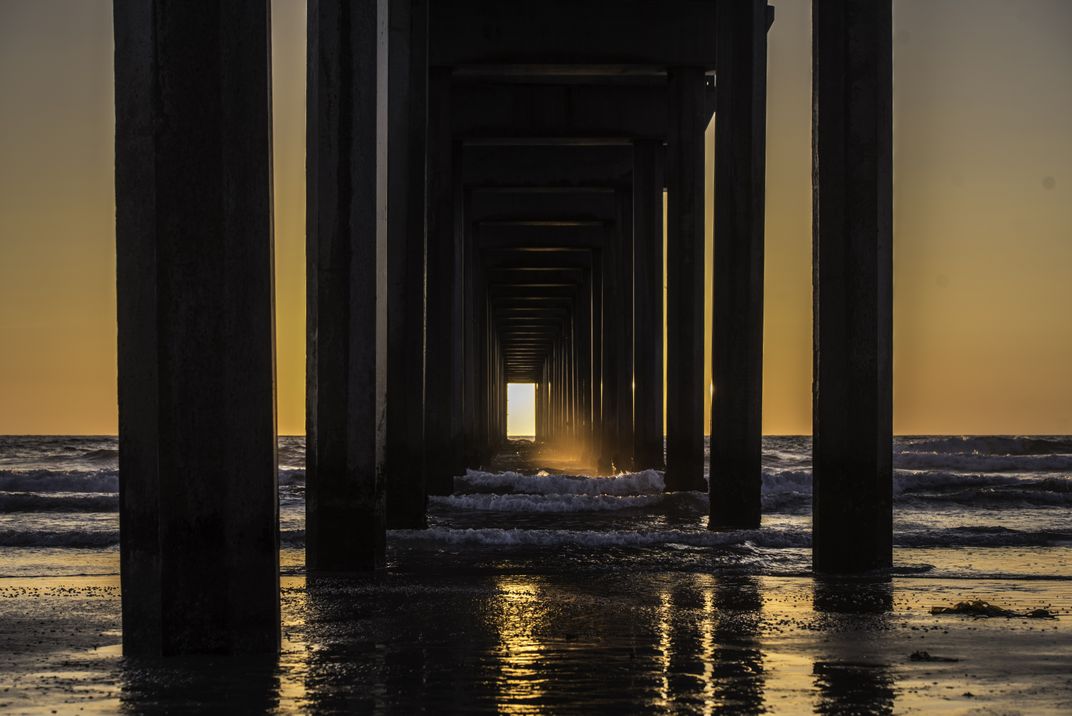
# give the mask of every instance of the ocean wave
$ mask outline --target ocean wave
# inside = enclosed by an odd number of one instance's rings
[[[304,485],[305,481],[305,468],[280,468],[278,471],[278,484],[282,486],[285,485]]]
[[[100,494],[86,493],[53,493],[43,494],[28,492],[0,492],[0,513],[37,512],[74,512],[78,513],[99,512],[118,512],[118,496],[113,493]]]
[[[0,530],[0,547],[19,547],[23,548],[36,547],[97,548],[119,545],[119,530],[99,531],[77,530],[62,531],[40,530]]]
[[[655,470],[648,470],[609,477],[595,477],[564,475],[529,475],[513,472],[494,473],[472,470],[467,470],[464,476],[455,477],[455,493],[486,493],[580,495],[612,495],[617,496],[661,494],[665,489],[663,474]]]
[[[597,531],[557,529],[483,528],[458,529],[442,527],[435,527],[424,530],[395,530],[388,533],[389,542],[431,542],[443,544],[518,547],[534,546],[543,547],[579,546],[584,547],[646,547],[672,545],[703,547],[745,545],[773,548],[810,546],[811,538],[809,533],[788,529],[746,530],[727,532],[695,531],[674,529],[645,531]]]
[[[920,470],[898,469],[894,471],[893,490],[894,496],[925,492],[936,492],[969,488],[974,489],[994,488],[1026,484],[1029,478],[1008,474],[967,473],[943,470]]]
[[[600,531],[558,529],[457,528],[436,527],[425,530],[395,530],[388,533],[389,542],[427,542],[460,546],[468,545],[496,547],[563,547],[570,546],[588,548],[632,547],[639,548],[679,545],[695,547],[720,547],[743,546],[766,549],[807,548],[811,546],[811,531],[803,528],[773,528],[754,530],[722,531],[681,530],[677,529],[642,531],[638,530]],[[1023,531],[1005,528],[981,527],[963,527],[894,533],[894,547],[1052,547],[1072,544],[1072,533],[1056,531]]]
[[[621,496],[600,494],[596,495],[562,494],[535,495],[523,494],[462,494],[442,497],[429,497],[431,504],[445,508],[482,511],[535,513],[540,512],[558,513],[569,512],[594,512],[646,508],[658,504],[664,499],[664,495],[641,495]],[[706,503],[706,496],[697,492],[702,498]]]
[[[966,473],[942,470],[907,470],[899,469],[894,472],[892,491],[897,504],[911,503],[916,506],[941,503],[953,503],[990,508],[999,508],[1007,506],[1060,506],[1072,504],[1072,478],[1017,475],[1006,473]],[[763,470],[763,508],[773,510],[798,506],[810,500],[812,493],[812,475],[810,470]]]
[[[58,470],[34,469],[32,470],[0,470],[0,496],[4,493],[117,493],[119,488],[118,470]],[[278,482],[279,486],[303,485],[305,480],[305,470],[296,468],[283,468],[278,471]]]
[[[1072,532],[1049,530],[1018,530],[1010,528],[987,526],[965,526],[941,529],[899,532],[894,533],[894,547],[929,547],[934,548],[957,547],[1048,547],[1072,545]]]
[[[900,453],[907,452],[946,453],[970,453],[996,455],[1044,455],[1072,453],[1072,440],[1067,437],[1025,436],[940,436],[942,437],[899,438],[895,440],[895,451]]]
[[[598,530],[499,528],[453,528],[440,526],[422,530],[392,530],[387,533],[388,545],[429,544],[499,548],[521,548],[532,547],[555,548],[569,547],[599,549],[612,548],[655,548],[664,547],[778,549],[810,548],[812,542],[810,530],[804,527],[767,528],[754,530],[716,531],[677,529],[645,530]],[[1055,547],[1072,546],[1072,532],[1053,530],[1024,530],[987,526],[899,531],[894,533],[894,546],[898,548],[1023,547]],[[56,547],[82,549],[111,547],[119,544],[119,530],[0,530],[0,547]],[[304,546],[306,532],[302,529],[285,529],[280,531],[281,547],[300,548]]]
[[[940,469],[956,471],[991,472],[1051,472],[1072,470],[1072,454],[1043,454],[997,455],[974,453],[924,452],[902,452],[894,455],[894,465],[899,468],[920,469]]]
[[[110,462],[117,461],[119,452],[117,448],[101,448],[90,450],[83,452],[79,459],[90,461]]]
[[[0,492],[26,492],[113,493],[118,491],[118,472],[113,470],[81,471],[56,471],[39,469],[22,471],[0,471]]]

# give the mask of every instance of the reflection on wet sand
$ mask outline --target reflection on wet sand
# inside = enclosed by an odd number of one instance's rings
[[[515,714],[528,713],[543,697],[546,678],[544,671],[541,631],[545,614],[538,585],[524,578],[510,577],[499,580],[489,618],[498,635],[499,643],[495,653],[499,661],[498,690],[499,712]]]
[[[122,709],[134,713],[174,710],[176,704],[183,704],[183,710],[219,710],[235,713],[267,712],[275,709],[279,704],[280,678],[277,659],[273,657],[225,657],[191,656],[166,658],[124,658],[121,663],[119,704]]]
[[[875,658],[872,640],[846,639],[836,634],[827,643],[826,653],[814,662],[813,673],[816,690],[816,711],[823,714],[839,715],[860,714],[893,714],[895,698],[894,680],[889,663]],[[816,613],[836,619],[843,615],[866,619],[869,633],[880,634],[889,629],[888,619],[893,607],[893,588],[889,578],[850,580],[817,577],[814,581],[813,605]],[[833,631],[829,625],[840,623],[820,620],[820,624]]]
[[[764,686],[765,676],[763,652],[759,648],[759,632],[763,603],[759,584],[754,577],[746,576],[731,582],[724,580],[717,581],[713,592],[715,609],[719,616],[714,637],[719,646],[714,653],[713,666],[716,688],[716,702],[719,711],[731,710],[746,713],[755,713],[761,711],[764,701]]]
[[[1003,595],[1021,612],[1044,592],[1062,618],[1038,623],[930,615],[929,606],[969,587],[961,583],[900,579],[895,592],[889,581],[757,577],[729,574],[628,570],[522,573],[503,565],[496,569],[402,571],[350,580],[283,580],[283,650],[278,660],[232,658],[122,659],[118,648],[118,594],[105,590],[38,589],[30,599],[0,599],[0,618],[18,629],[0,633],[0,708],[20,712],[77,711],[181,712],[442,713],[802,713],[847,714],[909,711],[924,713],[953,706],[1004,711],[1030,704],[1032,713],[1067,713],[1072,700],[1067,679],[1068,621],[1072,600],[1066,581],[1037,582],[1016,604],[1003,584],[974,586],[982,599]],[[921,649],[956,659],[934,663],[912,661],[910,654]],[[55,624],[67,613],[79,617],[54,634]]]
[[[763,656],[756,639],[763,604],[754,578],[718,578],[708,575],[682,575],[682,580],[660,593],[657,622],[661,672],[658,694],[652,705],[671,711],[686,709],[702,713],[755,712],[761,709],[763,702]]]

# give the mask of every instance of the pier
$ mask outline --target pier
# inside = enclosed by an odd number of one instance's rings
[[[711,530],[760,528],[764,233],[765,178],[767,32],[776,18],[765,0],[515,0],[493,3],[476,0],[309,0],[307,78],[307,380],[306,561],[308,575],[355,575],[384,567],[387,529],[424,529],[429,495],[446,495],[465,468],[491,464],[506,443],[506,385],[535,383],[538,445],[570,451],[602,471],[664,469],[667,491],[707,490]],[[267,0],[220,0],[206,5],[155,0],[115,0],[116,201],[123,639],[126,654],[274,652],[280,642],[277,479],[275,447],[270,16]],[[892,18],[891,0],[820,0],[813,10],[814,374],[814,569],[845,575],[888,569],[892,562]],[[712,386],[704,385],[704,272],[714,272]],[[704,191],[714,185],[714,266],[704,262]],[[704,166],[704,132],[715,122],[714,172]],[[710,485],[705,481],[704,432],[710,433]],[[711,391],[712,422],[704,426],[704,399]]]

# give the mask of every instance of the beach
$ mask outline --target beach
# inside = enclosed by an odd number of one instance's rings
[[[423,713],[474,711],[509,713],[563,712],[650,713],[1067,713],[1072,707],[1072,589],[1067,581],[952,580],[900,577],[888,582],[824,582],[802,577],[733,577],[663,572],[630,574],[522,573],[500,564],[497,569],[417,574],[389,573],[376,578],[308,584],[302,576],[282,579],[283,649],[279,659],[190,657],[157,661],[121,658],[118,579],[110,577],[3,580],[0,593],[0,708],[16,713],[203,710]],[[991,618],[929,614],[932,607],[977,598],[1023,612],[1048,604],[1059,619]]]

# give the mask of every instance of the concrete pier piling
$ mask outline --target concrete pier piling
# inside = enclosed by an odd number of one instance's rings
[[[428,78],[428,0],[387,0],[388,23],[387,180],[388,267],[387,312],[387,388],[386,507],[388,528],[423,528],[426,524],[427,489],[425,483],[424,403],[425,391],[426,167]]]
[[[707,120],[704,104],[705,74],[700,67],[670,68],[668,75],[669,120],[666,167],[667,201],[667,284],[666,485],[668,490],[704,490],[704,366],[704,136]]]
[[[279,649],[278,513],[275,440],[271,129],[268,2],[258,1],[196,5],[143,0],[119,0],[114,4],[116,136],[116,214],[121,562],[124,652],[129,655],[272,652]]]
[[[818,572],[850,573],[890,567],[892,562],[892,14],[891,1],[841,0],[815,4],[813,11],[814,181],[814,462],[813,563]]]
[[[642,140],[634,144],[633,199],[634,223],[634,401],[635,466],[639,468],[662,468],[664,463],[663,424],[663,208],[662,147],[660,141]]]
[[[386,121],[378,107],[385,107],[386,16],[382,7],[375,4],[352,5],[341,0],[315,0],[308,5],[307,288],[307,332],[306,567],[311,574],[344,574],[378,568],[384,563],[387,360],[387,261],[388,257]]]
[[[719,73],[715,141],[715,190],[718,198],[714,219],[712,357],[712,415],[710,456],[710,523],[713,528],[756,528],[760,527],[762,478],[761,469],[765,165],[767,10],[765,0],[749,0],[719,4],[717,54]]]

